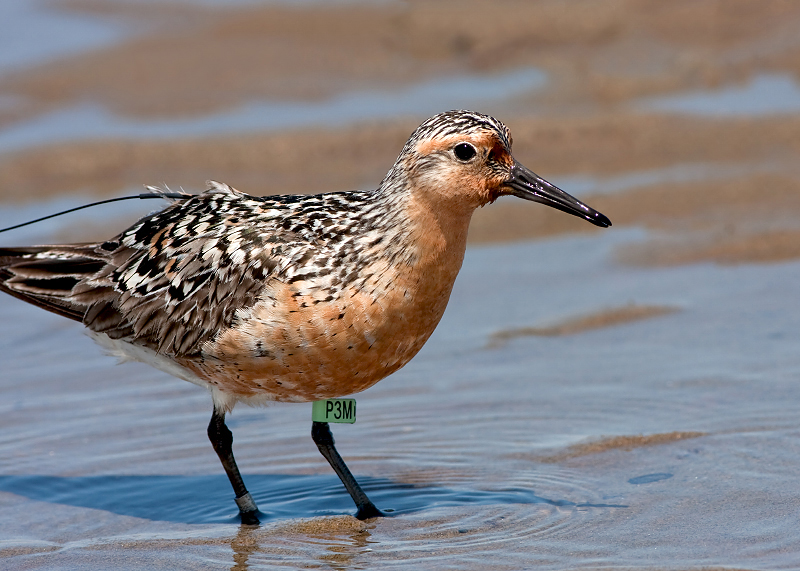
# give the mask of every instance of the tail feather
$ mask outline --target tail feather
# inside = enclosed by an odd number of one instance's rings
[[[98,272],[107,264],[96,245],[74,245],[72,246],[42,246],[18,248],[0,248],[0,290],[27,302],[52,312],[82,322],[87,306],[76,302],[71,296],[72,290],[81,280]]]

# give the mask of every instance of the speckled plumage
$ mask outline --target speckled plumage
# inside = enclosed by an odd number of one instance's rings
[[[258,198],[213,181],[205,193],[177,200],[106,242],[86,245],[50,246],[0,250],[0,289],[84,324],[97,341],[116,354],[146,362],[211,390],[217,408],[229,411],[236,402],[307,401],[346,395],[363,390],[406,364],[430,336],[443,313],[464,254],[468,224],[474,209],[512,192],[508,178],[516,164],[510,153],[511,139],[507,128],[494,118],[468,111],[452,111],[432,117],[415,131],[377,190]],[[477,155],[461,161],[453,149],[459,144],[469,144]]]
[[[464,256],[469,222],[474,210],[506,194],[543,203],[605,227],[611,221],[539,177],[512,159],[509,130],[496,119],[469,111],[450,111],[428,119],[414,132],[376,191],[336,192],[311,196],[252,197],[216,181],[202,195],[181,197],[104,243],[0,249],[0,290],[84,324],[94,339],[115,355],[144,362],[210,390],[215,405],[207,434],[230,480],[243,523],[258,524],[258,510],[241,477],[233,455],[231,434],[224,417],[239,400],[253,405],[273,401],[308,401],[347,395],[363,390],[405,365],[422,347],[442,317]],[[356,516],[363,519],[382,515],[358,484],[337,452],[327,423],[312,422],[312,439],[341,479],[359,509]]]

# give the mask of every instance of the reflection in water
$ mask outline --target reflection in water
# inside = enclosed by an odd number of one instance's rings
[[[233,558],[234,564],[231,568],[231,571],[246,571],[248,567],[247,563],[251,553],[259,547],[255,536],[255,532],[258,526],[241,525],[236,535],[231,542],[231,548],[233,552]]]
[[[231,549],[233,553],[233,565],[230,571],[245,571],[252,568],[260,568],[265,564],[281,562],[285,563],[292,559],[304,561],[304,567],[314,566],[307,561],[312,558],[318,560],[321,568],[330,568],[343,571],[356,567],[356,557],[371,551],[371,534],[367,525],[352,518],[343,518],[333,517],[303,521],[276,529],[267,529],[257,526],[240,526],[235,537],[231,541]]]
[[[337,570],[341,570],[350,569],[354,562],[355,557],[369,550],[369,541],[370,533],[365,529],[345,536],[328,538],[325,542],[327,545],[326,549],[327,553],[320,555],[319,559],[321,563],[326,564]]]

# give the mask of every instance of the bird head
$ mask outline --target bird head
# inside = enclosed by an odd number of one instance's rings
[[[585,219],[601,228],[612,225],[608,218],[547,181],[515,160],[511,151],[512,141],[508,128],[496,118],[470,111],[459,110],[444,112],[430,118],[417,128],[406,144],[392,170],[384,181],[382,187],[397,185],[402,182],[406,189],[423,195],[427,200],[456,209],[468,211],[495,201],[499,196],[510,195],[540,203]]]

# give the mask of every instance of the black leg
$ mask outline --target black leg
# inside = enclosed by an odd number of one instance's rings
[[[381,517],[385,515],[372,503],[357,482],[336,449],[334,439],[327,422],[314,422],[312,424],[312,438],[321,453],[326,459],[337,474],[354,501],[357,508],[356,518],[363,520],[375,517]]]
[[[253,525],[259,524],[258,509],[254,501],[245,486],[236,463],[232,450],[233,437],[231,432],[225,424],[225,412],[218,412],[215,408],[208,427],[208,436],[227,474],[235,493],[235,500],[239,508],[242,523]]]

